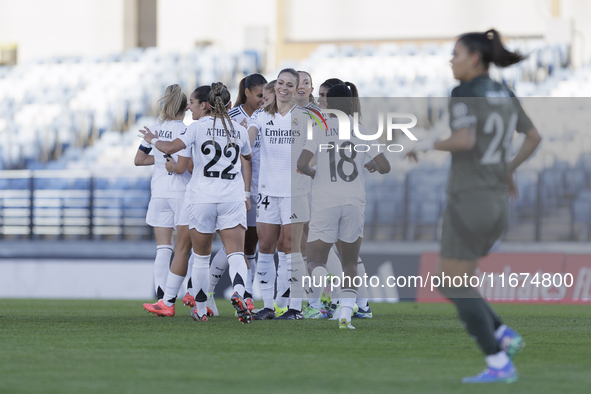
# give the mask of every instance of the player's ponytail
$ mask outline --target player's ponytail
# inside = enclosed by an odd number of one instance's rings
[[[245,77],[240,81],[239,86],[238,93],[238,97],[233,107],[237,107],[246,103],[247,98],[245,90],[247,89],[252,92],[252,90],[258,86],[265,85],[267,84],[267,80],[260,74],[252,74],[246,77]]]
[[[313,87],[313,83],[311,74],[306,71],[298,71],[298,73],[304,73],[308,75],[310,82],[311,87]],[[315,105],[317,105],[317,104],[314,97],[312,93],[310,93],[309,96],[309,103],[311,103]]]
[[[493,28],[483,33],[467,33],[460,36],[458,40],[468,49],[469,53],[479,52],[483,66],[487,69],[491,62],[499,67],[507,67],[520,62],[526,57],[517,51],[513,52],[506,49],[502,42],[500,33]]]
[[[211,85],[211,91],[209,95],[208,102],[212,110],[213,114],[212,140],[215,141],[215,125],[217,117],[221,119],[227,138],[227,146],[232,144],[230,138],[230,134],[234,135],[234,144],[236,144],[237,134],[236,134],[231,120],[227,111],[227,108],[230,103],[230,94],[227,88],[220,82],[216,82]]]
[[[353,112],[359,113],[358,114],[360,120],[362,116],[361,113],[361,109],[359,95],[357,87],[352,83],[350,82],[345,82],[344,85],[348,87],[350,89],[351,93],[353,109]]]
[[[164,96],[158,100],[161,106],[160,115],[159,113],[158,121],[169,121],[174,120],[178,115],[186,110],[187,104],[187,98],[178,84],[173,84],[166,88]]]

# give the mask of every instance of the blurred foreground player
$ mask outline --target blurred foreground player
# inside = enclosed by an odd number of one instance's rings
[[[444,214],[440,261],[437,274],[449,276],[474,276],[480,258],[484,257],[506,229],[508,216],[508,195],[516,198],[517,192],[514,182],[514,170],[532,154],[542,139],[513,93],[507,87],[491,80],[488,73],[490,62],[499,67],[507,67],[523,60],[523,56],[504,48],[498,31],[490,30],[483,33],[468,33],[460,36],[455,45],[451,65],[454,77],[461,82],[452,92],[449,104],[451,137],[441,141],[420,141],[406,156],[417,161],[417,153],[432,149],[451,152],[452,162],[448,184],[448,203]],[[455,304],[459,316],[469,333],[476,341],[485,355],[487,367],[480,375],[463,378],[464,383],[512,382],[518,379],[512,359],[524,344],[521,336],[504,324],[478,292],[473,287],[455,287],[449,283],[443,283],[438,290]],[[515,130],[525,134],[526,138],[517,155],[510,159],[511,140]]]

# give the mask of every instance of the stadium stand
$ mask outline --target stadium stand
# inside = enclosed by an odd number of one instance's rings
[[[132,167],[139,139],[135,130],[154,121],[155,103],[166,85],[179,82],[187,92],[199,84],[220,80],[234,83],[244,74],[258,71],[261,63],[256,52],[225,54],[206,46],[185,54],[164,54],[155,49],[135,50],[105,58],[57,58],[7,69],[0,67],[0,134],[6,143],[0,144],[0,170],[28,169],[24,171],[0,171],[0,237],[146,238],[152,235],[144,223],[148,200],[150,169]],[[538,40],[514,40],[508,47],[519,48],[531,56],[518,66],[503,70],[491,69],[491,76],[513,88],[544,138],[537,154],[516,173],[520,198],[510,205],[510,225],[505,239],[519,241],[562,240],[590,240],[591,234],[591,139],[587,131],[591,125],[589,101],[582,98],[591,94],[591,67],[570,70],[568,63],[568,47],[550,46]],[[455,83],[448,65],[452,45],[448,44],[408,45],[386,44],[358,48],[344,45],[322,45],[296,67],[311,72],[317,86],[325,79],[336,76],[356,83],[364,97],[430,97],[427,112],[432,124],[416,128],[417,138],[448,133],[445,101],[435,99],[448,96]],[[370,240],[435,240],[445,205],[445,182],[450,163],[448,155],[431,154],[417,166],[392,155],[393,172],[384,177],[367,176],[366,237]],[[513,140],[514,152],[523,140],[517,135]]]
[[[188,53],[163,53],[156,48],[130,50],[124,53],[103,57],[58,57],[11,67],[0,67],[0,132],[5,138],[0,147],[0,170],[20,168],[37,169],[54,169],[65,168],[66,161],[51,161],[60,157],[70,147],[83,147],[91,144],[107,130],[125,131],[141,116],[153,113],[158,99],[166,86],[176,82],[185,89],[215,80],[227,81],[233,87],[235,79],[246,73],[257,72],[260,68],[260,60],[257,52],[226,53],[209,46],[195,49]]]

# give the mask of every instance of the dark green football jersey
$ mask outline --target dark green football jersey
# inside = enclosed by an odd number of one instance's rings
[[[488,190],[502,192],[507,191],[506,177],[507,163],[511,158],[510,149],[514,132],[526,132],[534,126],[525,113],[512,91],[505,86],[492,80],[487,76],[481,76],[460,85],[453,89],[449,103],[450,125],[452,133],[464,127],[474,128],[476,132],[476,143],[472,150],[452,153],[452,162],[448,185],[448,193],[453,194],[470,190]]]

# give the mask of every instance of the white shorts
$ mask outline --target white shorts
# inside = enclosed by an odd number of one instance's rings
[[[247,213],[247,226],[250,227],[256,227],[257,219],[257,200],[261,198],[260,194],[251,194],[250,201],[251,199],[251,208]]]
[[[178,226],[188,226],[190,221],[189,208],[189,203],[185,200],[183,200],[180,211],[179,215],[179,219],[177,225]]]
[[[146,217],[146,223],[150,226],[155,227],[174,228],[178,225],[181,208],[184,200],[182,199],[154,198],[150,200]]]
[[[206,234],[214,233],[218,230],[233,228],[240,225],[246,230],[246,207],[244,202],[232,202],[230,203],[200,203],[190,204],[188,208],[190,217],[189,226],[190,229],[196,229],[198,232]]]
[[[313,210],[309,226],[308,242],[320,240],[326,243],[335,243],[338,239],[348,243],[354,243],[359,237],[363,237],[364,223],[364,207],[360,207],[355,205],[344,205],[318,210]]]
[[[310,208],[308,205],[308,196],[286,197],[273,197],[261,195],[261,199],[257,205],[257,222],[261,223],[278,224],[283,225],[295,223],[304,223],[310,220]]]

